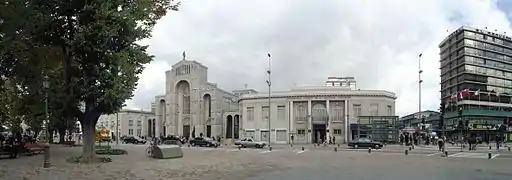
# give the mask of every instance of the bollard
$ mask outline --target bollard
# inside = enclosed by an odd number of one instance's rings
[[[50,159],[50,148],[49,144],[46,144],[44,148],[44,162],[43,167],[45,168],[49,168],[51,166]]]
[[[334,150],[336,153],[338,151],[337,147],[335,147]]]
[[[409,150],[406,149],[405,151],[405,155],[408,155],[409,154]]]
[[[509,151],[511,151],[511,147],[509,145],[508,150]]]
[[[493,149],[492,148],[492,146],[489,146],[489,150]]]
[[[370,148],[368,148],[368,153],[371,153],[372,149]]]
[[[340,147],[340,144],[337,144],[338,147]]]
[[[414,149],[414,145],[412,145],[412,149]]]
[[[492,157],[492,153],[490,151],[488,154],[488,159],[491,159]]]
[[[190,143],[189,145],[188,143],[188,147],[191,147]]]
[[[409,151],[413,150],[412,149],[411,145],[409,148]]]
[[[269,151],[272,151],[272,147],[269,146]]]
[[[304,147],[302,147],[301,150],[304,151]]]
[[[290,147],[293,147],[293,144],[290,144]]]
[[[444,152],[445,157],[448,157],[448,153],[449,152],[445,151]]]
[[[241,150],[241,146],[238,146],[238,150]]]

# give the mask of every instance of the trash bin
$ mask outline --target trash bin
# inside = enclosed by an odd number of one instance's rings
[[[182,158],[183,156],[183,152],[180,146],[178,145],[160,145],[153,148],[153,158],[164,159]]]

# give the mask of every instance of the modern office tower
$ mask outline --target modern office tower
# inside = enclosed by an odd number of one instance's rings
[[[445,128],[448,132],[483,138],[483,140],[493,140],[498,137],[510,139],[506,137],[509,131],[508,126],[509,120],[512,116],[512,106],[511,102],[512,88],[512,38],[498,32],[467,27],[461,27],[452,33],[439,44],[440,51],[441,87],[441,99],[446,104],[445,109]]]

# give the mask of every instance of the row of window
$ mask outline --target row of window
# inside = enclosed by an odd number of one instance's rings
[[[143,135],[142,134],[142,129],[137,129],[136,135],[139,136]],[[134,135],[134,130],[132,129],[128,129],[128,135]]]
[[[512,71],[512,65],[510,64],[505,63],[477,57],[469,56],[464,56],[453,62],[448,66],[442,67],[441,70],[441,74],[447,73],[448,72],[447,76],[443,76],[444,78],[443,80],[452,76],[459,72],[454,71],[450,71],[452,67],[455,67],[465,62],[467,63],[490,67],[498,68],[507,70]],[[506,77],[512,77],[512,73],[510,73],[503,75]]]
[[[342,135],[342,130],[340,129],[333,129],[333,134],[336,135]],[[306,130],[304,129],[297,129],[297,134],[300,135],[304,135],[306,134]]]
[[[277,115],[278,115],[277,119],[280,120],[286,120],[286,110],[285,106],[277,106]],[[253,121],[255,117],[254,107],[247,107],[246,111],[247,121]],[[269,106],[263,106],[261,112],[261,116],[264,121],[268,120],[269,116]]]

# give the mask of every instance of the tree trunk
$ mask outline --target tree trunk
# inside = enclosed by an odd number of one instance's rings
[[[88,161],[94,160],[95,156],[95,123],[90,122],[91,121],[89,120],[84,120],[89,122],[85,122],[83,121],[81,122],[83,131],[83,148],[82,157],[85,162],[90,162]]]
[[[59,144],[64,144],[65,140],[66,130],[67,129],[61,128],[58,129],[59,135]]]
[[[48,139],[48,143],[53,144],[53,143],[54,137],[53,139],[54,135],[54,131],[53,130],[49,130],[48,137],[47,135]]]

